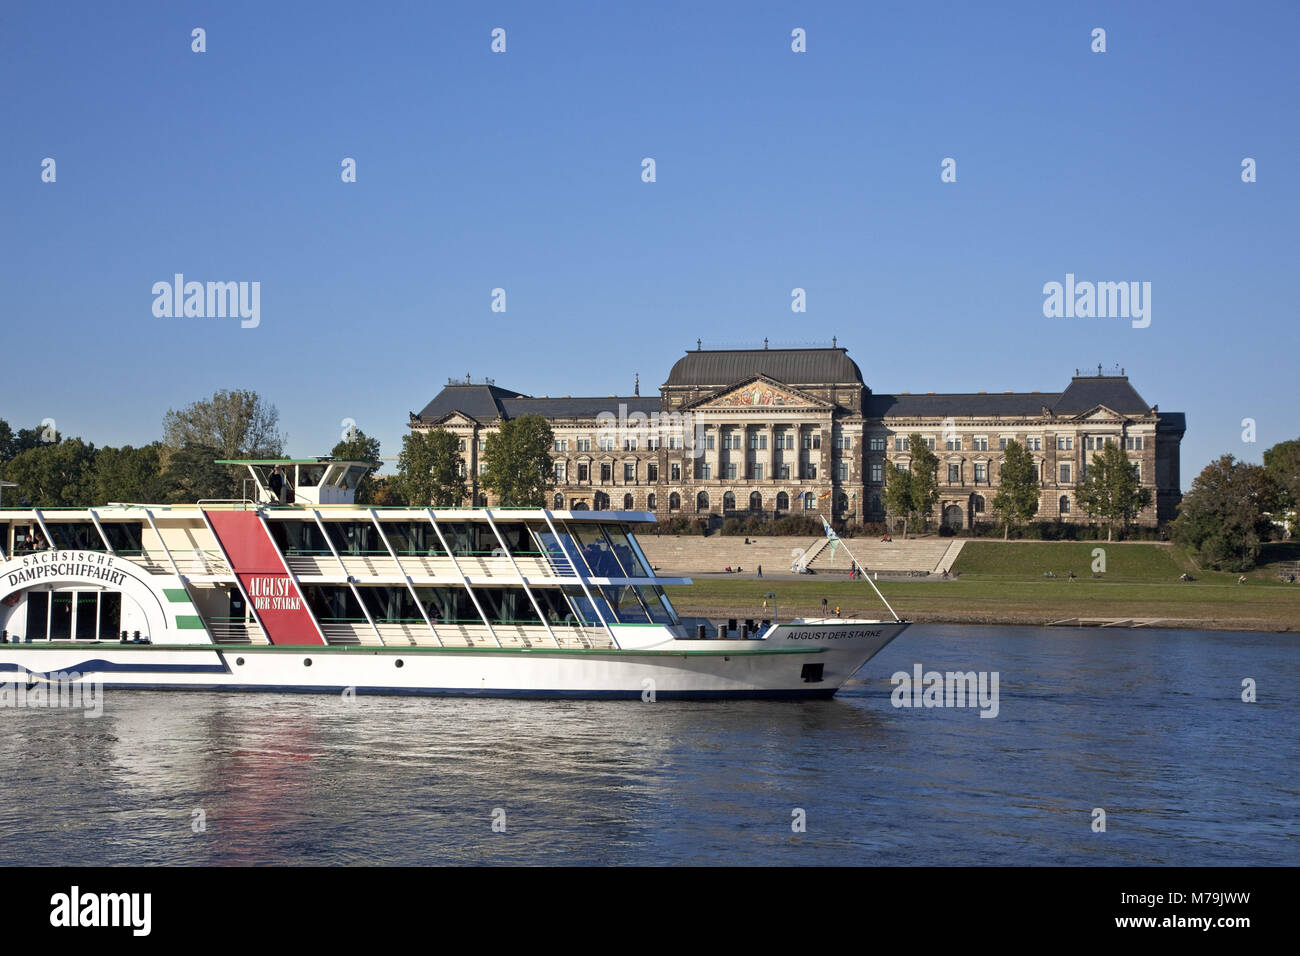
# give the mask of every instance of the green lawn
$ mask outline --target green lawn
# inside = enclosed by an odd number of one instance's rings
[[[1070,618],[1161,618],[1190,627],[1275,631],[1300,630],[1300,585],[1279,584],[1268,568],[1251,573],[1246,584],[1237,584],[1238,574],[1201,571],[1174,547],[1152,543],[1004,542],[968,542],[957,563],[957,580],[916,580],[881,582],[881,589],[901,616],[917,621],[1039,624]],[[822,615],[822,597],[830,610],[839,604],[844,616],[888,616],[866,582],[834,577],[756,580],[747,576],[740,578],[701,578],[692,586],[671,589],[670,596],[681,614],[709,617],[772,618],[772,602],[764,594],[774,591],[781,618]],[[1092,578],[1093,548],[1105,548],[1107,572],[1098,578]],[[1274,560],[1294,560],[1286,550],[1272,549],[1267,556]],[[1189,584],[1177,580],[1185,568],[1197,579]],[[1058,575],[1054,580],[1041,577],[1048,568]],[[1079,576],[1073,581],[1064,576],[1072,569]]]

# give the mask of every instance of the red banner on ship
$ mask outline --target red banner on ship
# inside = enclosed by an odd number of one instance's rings
[[[213,511],[205,512],[236,575],[252,604],[253,611],[272,645],[319,645],[325,642],[284,562],[257,513],[253,511]]]

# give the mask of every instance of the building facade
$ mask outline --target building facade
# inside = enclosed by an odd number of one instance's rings
[[[920,433],[939,460],[940,501],[933,518],[957,529],[992,520],[991,503],[998,486],[1003,449],[1013,439],[1027,446],[1038,467],[1041,490],[1038,520],[1087,521],[1074,502],[1074,489],[1095,453],[1113,441],[1123,447],[1153,499],[1137,523],[1151,526],[1173,518],[1180,498],[1179,452],[1186,418],[1146,403],[1123,374],[1075,375],[1062,392],[876,395],[863,381],[860,369],[843,348],[707,350],[697,347],[677,361],[655,397],[611,396],[604,398],[534,397],[500,388],[492,382],[451,381],[408,425],[415,430],[443,428],[457,435],[474,504],[494,503],[480,483],[486,437],[504,421],[527,414],[541,414],[553,427],[555,484],[549,504],[558,509],[649,510],[664,518],[820,515],[850,524],[885,521],[884,486],[887,469],[910,467],[909,434]]]

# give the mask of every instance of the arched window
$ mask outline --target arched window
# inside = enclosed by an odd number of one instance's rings
[[[594,510],[608,510],[609,506],[609,499],[607,494],[603,492],[596,492],[594,496]]]
[[[701,491],[697,494],[696,501],[696,510],[701,513],[709,511],[709,497],[706,491]]]
[[[733,492],[729,491],[724,493],[722,505],[724,512],[735,510],[735,496]]]
[[[984,496],[979,495],[973,495],[971,501],[971,509],[974,514],[981,514],[985,513],[986,508]]]
[[[763,503],[762,494],[757,491],[751,493],[749,500],[749,509],[752,511],[762,511],[763,507]]]
[[[803,495],[803,509],[806,511],[812,511],[816,509],[816,497],[813,492],[805,492]]]
[[[1070,514],[1071,508],[1070,498],[1064,495],[1059,498],[1059,514],[1066,515]]]
[[[780,511],[789,511],[789,498],[788,494],[784,492],[780,492],[777,496],[776,503],[776,509]]]
[[[678,511],[681,507],[681,502],[680,495],[676,492],[670,493],[669,506],[669,511]]]
[[[556,493],[553,497],[553,508],[557,510],[563,509],[564,501],[564,497],[562,493]]]
[[[655,511],[657,507],[657,497],[655,493],[649,493],[647,499],[647,509],[651,511]]]
[[[634,510],[634,499],[632,494],[625,494],[623,498],[623,510],[628,511]]]

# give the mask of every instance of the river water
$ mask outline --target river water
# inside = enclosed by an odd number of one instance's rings
[[[588,702],[448,699],[107,691],[103,717],[89,720],[75,710],[0,710],[5,797],[0,803],[0,863],[12,864],[440,864],[1300,864],[1300,639],[1293,635],[937,626],[915,626],[868,664],[834,700],[821,702]],[[998,673],[998,716],[984,719],[977,708],[894,708],[890,674],[922,669]],[[1257,701],[1242,702],[1242,681],[1255,681]],[[1095,830],[1094,809],[1105,810],[1105,832]]]

